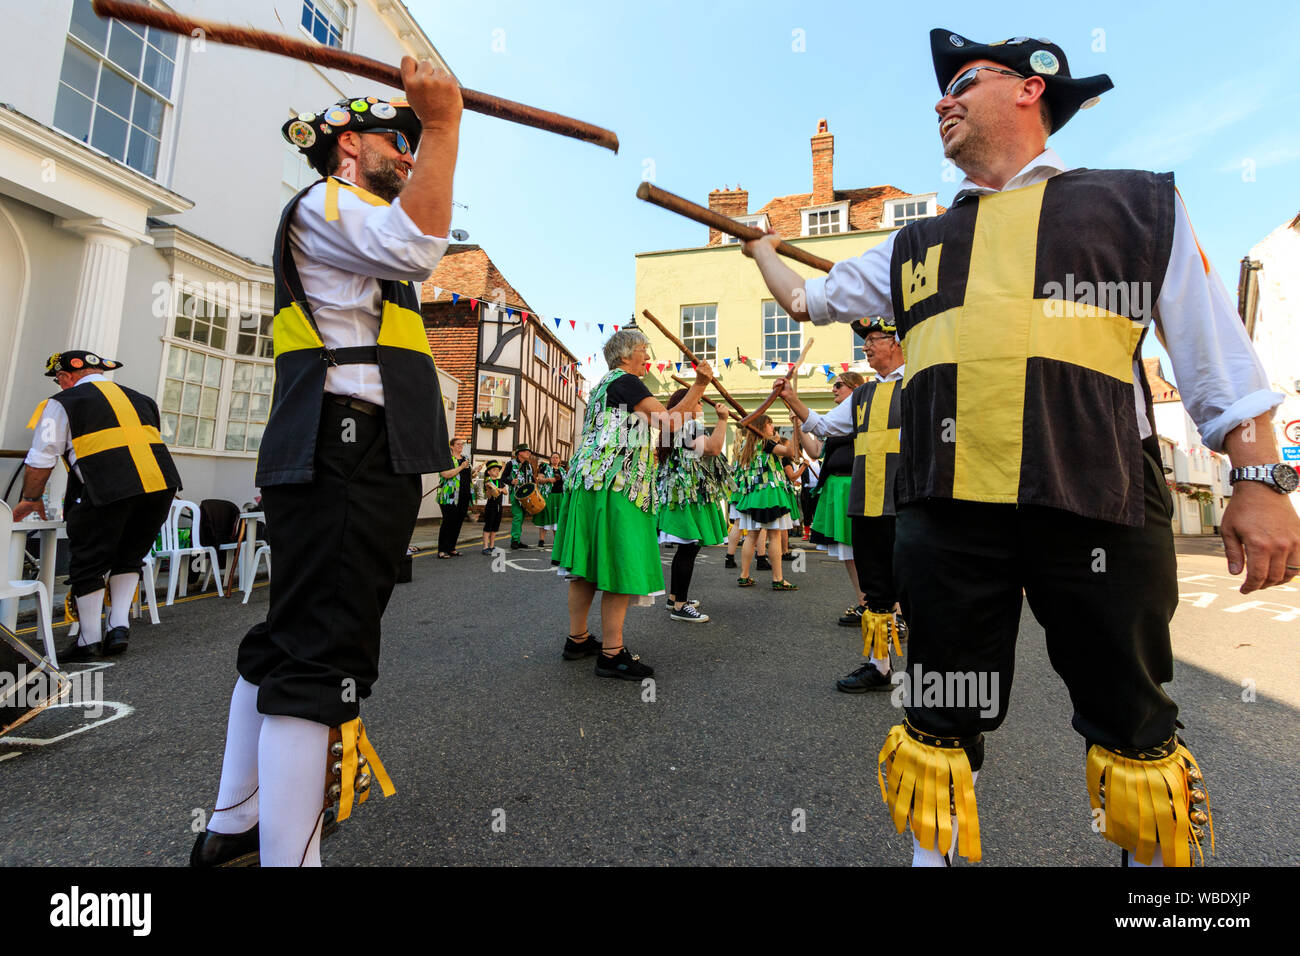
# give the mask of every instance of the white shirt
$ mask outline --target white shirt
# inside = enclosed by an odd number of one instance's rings
[[[808,417],[805,421],[802,430],[819,438],[823,438],[850,435],[855,431],[852,408],[853,402],[851,397],[839,403],[824,416],[810,408]],[[885,376],[879,376],[877,380],[885,382],[903,380],[905,373],[905,365],[901,365]]]
[[[1239,425],[1279,405],[1285,396],[1269,389],[1268,379],[1222,280],[1203,258],[1180,195],[1175,204],[1174,235],[1167,269],[1154,312],[1155,332],[1169,354],[1185,409],[1196,423],[1206,446],[1221,452],[1225,435]],[[809,316],[814,324],[851,321],[862,316],[893,316],[889,270],[896,233],[857,258],[838,263],[828,276],[805,280]],[[1038,184],[1067,169],[1053,149],[1047,148],[1006,183],[1003,191]],[[1141,383],[1143,371],[1140,361],[1133,362],[1134,399],[1140,434],[1144,439],[1153,433],[1147,417]],[[953,202],[967,195],[985,195],[999,191],[976,185],[967,177],[959,186]]]
[[[61,455],[66,455],[68,461],[78,478],[82,478],[80,469],[76,467],[76,458],[70,433],[70,426],[66,411],[60,402],[50,400],[45,403],[41,418],[36,426],[31,446],[25,458],[25,464],[34,468],[52,468],[58,461]],[[110,380],[100,373],[93,373],[78,380],[77,385]]]
[[[314,186],[298,203],[290,228],[290,248],[317,326],[326,348],[375,346],[379,330],[381,299],[380,280],[424,281],[431,274],[448,246],[448,239],[424,235],[401,208],[400,196],[390,205],[372,206],[346,189],[338,189],[338,220],[325,221],[325,181]],[[385,399],[377,364],[333,366],[327,370],[325,390],[382,405]]]

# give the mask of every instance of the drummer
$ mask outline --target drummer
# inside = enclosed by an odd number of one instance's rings
[[[501,477],[502,485],[510,489],[511,518],[511,540],[510,549],[514,550],[526,547],[522,541],[524,511],[521,499],[520,490],[526,485],[532,485],[535,480],[535,474],[533,454],[526,443],[521,442],[516,446],[514,456],[506,465]]]

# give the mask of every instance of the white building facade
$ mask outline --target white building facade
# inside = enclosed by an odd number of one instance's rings
[[[31,443],[25,424],[37,403],[56,389],[43,375],[45,357],[63,348],[88,348],[125,363],[114,379],[156,398],[162,412],[162,433],[180,468],[187,498],[252,499],[256,455],[268,413],[273,380],[271,247],[281,210],[293,193],[318,178],[279,134],[285,119],[346,97],[398,95],[374,81],[261,52],[232,48],[95,17],[89,0],[46,0],[10,5],[0,47],[5,79],[0,107],[0,340],[12,344],[0,361],[0,447],[13,453]],[[396,64],[406,54],[449,68],[405,8],[395,0],[225,0],[220,4],[175,0],[159,8],[313,40]]]

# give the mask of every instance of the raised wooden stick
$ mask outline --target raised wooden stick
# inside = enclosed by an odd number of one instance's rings
[[[180,16],[145,4],[118,0],[92,0],[96,15],[142,24],[179,35],[201,37],[206,41],[257,49],[367,77],[397,89],[403,88],[400,71],[397,67],[361,55],[276,33]],[[611,131],[573,118],[462,87],[461,91],[465,109],[599,145],[618,153],[618,136]]]
[[[741,224],[728,217],[659,188],[647,182],[642,182],[635,191],[638,198],[742,240],[747,241],[762,238],[765,234],[761,229]],[[782,240],[776,247],[777,253],[824,272],[829,272],[834,263]]]
[[[674,345],[695,364],[700,364],[701,360],[674,334],[647,309],[643,309],[642,314],[666,336],[669,340]],[[743,418],[746,414],[744,408],[731,396],[717,378],[713,377],[711,382],[718,392]]]
[[[671,375],[672,380],[682,386],[689,388],[691,384],[676,374]],[[761,439],[765,439],[766,436],[755,427],[747,424],[743,426],[753,433]],[[739,427],[741,426],[741,419],[730,420]],[[714,382],[715,388],[717,383]]]
[[[741,424],[746,425],[766,413],[767,409],[773,404],[779,395],[774,381],[773,391],[763,403],[751,414],[742,419]],[[782,377],[781,381],[789,380],[803,363],[813,343],[813,339],[809,338],[805,343],[797,361],[791,365],[786,374]]]

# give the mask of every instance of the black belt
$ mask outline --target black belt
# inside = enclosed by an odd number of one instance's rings
[[[377,416],[383,414],[383,406],[357,398],[330,393],[325,393],[326,400],[355,410],[368,415]]]
[[[352,364],[378,364],[377,351],[377,346],[359,346],[330,349],[322,348],[322,358],[329,366],[336,366]]]

